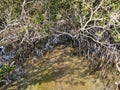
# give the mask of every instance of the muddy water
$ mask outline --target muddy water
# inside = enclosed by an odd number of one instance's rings
[[[71,47],[66,47],[62,46],[58,47],[52,51],[48,52],[45,56],[37,58],[32,58],[28,60],[27,61],[24,65],[25,72],[26,72],[22,79],[15,82],[14,82],[9,85],[2,90],[115,90],[114,87],[114,80],[113,79],[115,75],[114,74],[116,73],[112,72],[109,73],[113,73],[107,76],[107,79],[103,80],[99,79],[99,76],[96,71],[96,73],[90,74],[91,70],[89,66],[89,61],[85,59],[85,57],[73,55],[73,50]]]

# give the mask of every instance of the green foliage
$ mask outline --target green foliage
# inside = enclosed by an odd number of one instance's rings
[[[118,42],[120,42],[120,34],[117,34],[115,37],[115,41]]]
[[[37,20],[37,23],[42,24],[44,20],[44,17],[41,15],[40,15]]]
[[[82,27],[81,24],[80,17],[82,20],[83,25],[90,19],[91,11],[93,11],[98,7],[102,0],[39,0],[35,1],[31,0],[26,0],[25,8],[24,8],[26,12],[27,17],[28,18],[23,21],[23,24],[25,20],[26,21],[30,22],[30,25],[34,24],[36,26],[37,24],[40,28],[41,33],[46,34],[47,34],[51,31],[48,29],[52,26],[56,26],[53,23],[60,20],[67,20],[71,22],[69,23],[73,23],[72,26],[74,24],[74,28],[78,30]],[[96,20],[96,25],[99,26],[103,26],[108,25],[111,19],[111,15],[114,13],[119,11],[120,9],[120,4],[119,0],[104,0],[101,7],[95,12],[92,17],[92,21],[87,24],[89,25],[93,25],[94,23],[94,19],[98,19],[102,18],[102,20]],[[12,11],[11,13],[11,17],[12,19],[16,19],[20,17],[22,8],[22,5],[24,0],[4,0],[0,1],[0,9],[1,17],[5,17],[8,16],[9,12]],[[116,28],[119,32],[120,31],[120,21],[116,23]],[[23,32],[27,29],[21,29],[20,32]],[[32,27],[36,28],[37,27],[31,26]],[[30,19],[30,20],[28,19],[29,17]],[[53,25],[50,24],[52,23]],[[44,30],[44,33],[43,32]]]
[[[45,29],[46,33],[49,33],[50,31],[49,32],[50,24],[47,25],[45,25]]]
[[[28,1],[25,7],[25,10],[29,12],[26,13],[30,16],[29,17],[33,18],[33,20],[31,22],[38,24],[43,24],[41,25],[45,26],[44,28],[46,28],[46,24],[50,24],[44,20],[51,21],[56,21],[62,19],[70,18],[73,22],[74,23],[76,28],[77,28],[81,27],[80,20],[80,15],[83,20],[83,24],[85,24],[87,20],[89,20],[91,12],[91,8],[94,11],[99,5],[101,1],[102,0],[94,0],[90,1],[86,0],[39,0],[37,1]],[[104,1],[101,8],[93,15],[92,19],[94,20],[94,18],[103,18],[103,20],[99,20],[96,22],[98,26],[99,25],[104,26],[106,24],[110,21],[110,17],[111,13],[115,12],[119,10],[120,10],[120,4],[119,0],[104,0]],[[5,14],[1,16],[6,16],[6,12],[10,12],[10,5],[12,8],[12,18],[19,17],[21,14],[22,4],[24,0],[4,0],[0,1],[0,13]],[[92,22],[89,24],[93,24]]]
[[[7,64],[6,63],[0,71],[0,80],[1,80],[5,77],[10,73],[10,71],[14,70],[15,66],[14,65],[10,66]]]
[[[21,12],[21,4],[22,4],[23,0],[2,0],[2,1],[0,1],[0,13],[1,13],[2,17],[4,16],[5,17],[9,12],[11,12],[11,15],[12,17],[11,18],[14,19],[15,17],[19,17]],[[12,12],[11,11],[12,11]],[[5,15],[5,16],[4,15]]]

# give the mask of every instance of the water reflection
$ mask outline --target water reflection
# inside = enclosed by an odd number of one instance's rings
[[[96,73],[92,74],[90,74],[90,72],[89,61],[84,57],[80,56],[76,56],[72,54],[73,50],[71,47],[65,47],[61,45],[62,46],[58,47],[51,52],[47,52],[47,54],[43,57],[36,58],[32,58],[29,60],[24,64],[24,68],[26,71],[26,72],[23,78],[17,82],[15,84],[15,82],[8,86],[7,89],[16,90],[114,90],[114,85],[110,85],[106,86],[98,77]],[[110,81],[112,79],[111,77]],[[106,80],[107,82],[107,79]]]

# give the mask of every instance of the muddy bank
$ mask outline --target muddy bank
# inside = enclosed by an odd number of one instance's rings
[[[90,73],[94,71],[93,70],[90,64],[89,60],[86,59],[86,57],[80,56],[76,56],[74,53],[74,52],[73,48],[66,46],[62,45],[58,47],[57,47],[52,51],[51,52],[47,52],[45,56],[30,58],[32,59],[26,60],[26,61],[23,66],[23,69],[25,72],[24,76],[19,80],[15,82],[11,83],[6,86],[2,87],[3,90],[5,89],[9,90],[13,89],[12,90],[50,90],[85,90],[114,90],[115,86],[115,80],[116,82],[119,78],[119,74],[118,76],[117,73],[114,69],[110,70],[104,71],[106,72],[105,75],[104,79],[101,79],[100,72],[101,74],[101,70],[97,70],[96,72],[92,73]]]

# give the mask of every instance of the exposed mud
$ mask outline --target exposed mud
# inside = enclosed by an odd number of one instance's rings
[[[45,56],[37,58],[35,57],[28,60],[24,63],[23,68],[25,73],[24,75],[21,79],[6,86],[2,87],[2,90],[114,90],[115,85],[114,84],[117,78],[115,79],[116,72],[113,71],[115,70],[112,70],[113,72],[106,71],[109,75],[106,76],[106,79],[102,80],[99,75],[100,75],[100,71],[95,72],[91,70],[90,64],[89,60],[86,60],[86,58],[82,56],[80,56],[74,55],[73,50],[74,52],[73,48],[67,46],[67,47],[61,45],[60,47],[56,47],[53,51],[47,52],[47,54]],[[93,72],[95,73],[92,73]]]

